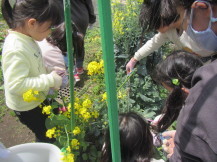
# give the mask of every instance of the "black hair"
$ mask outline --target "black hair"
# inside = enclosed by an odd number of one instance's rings
[[[184,2],[181,0],[144,0],[144,1],[141,8],[140,16],[139,20],[142,27],[147,29],[148,30],[156,30],[160,28],[162,26],[167,26],[174,22],[176,22],[180,17],[179,13],[177,11],[177,7],[181,6],[186,9],[190,9],[191,5],[194,1],[195,0],[186,0],[186,2]]]
[[[157,82],[161,84],[163,83],[174,90],[170,93],[167,99],[162,113],[164,114],[163,116],[158,123],[158,131],[162,132],[163,131],[167,129],[177,118],[187,96],[187,94],[180,88],[185,88],[190,89],[191,87],[191,81],[194,73],[197,69],[203,65],[202,61],[201,60],[198,56],[182,51],[176,51],[171,54],[164,60],[157,65],[155,70],[155,74],[153,79]],[[177,79],[179,83],[175,84],[173,83],[173,79]]]
[[[67,51],[66,35],[65,22],[63,22],[57,26],[51,33],[50,36],[49,36],[46,38],[49,43],[55,46],[57,46],[62,52],[64,56]],[[72,34],[74,48],[78,48],[77,45],[78,47],[77,43],[78,44],[84,39],[84,35],[79,31],[77,26],[72,22],[73,36]]]
[[[16,3],[12,7],[9,2],[11,0],[2,0],[1,8],[2,12],[2,14],[7,23],[10,28],[14,29],[17,27],[23,26],[24,25],[24,21],[29,18],[35,18],[39,23],[43,23],[47,21],[51,21],[51,26],[53,26],[58,25],[61,21],[61,13],[58,2],[54,0],[16,0]]]
[[[149,125],[145,120],[145,119],[136,113],[134,112],[127,112],[129,113],[124,113],[119,115],[119,125],[120,139],[121,157],[121,161],[124,162],[150,162],[150,160],[153,156],[153,139],[152,135],[150,131]],[[105,141],[104,146],[102,151],[101,162],[112,162],[111,150],[110,141],[109,129],[107,129],[105,136]]]
[[[61,53],[65,53],[67,51],[66,40],[65,24],[64,22],[62,23],[55,28],[54,31],[53,30],[49,37],[46,38],[48,42],[55,46],[56,46],[63,52]]]

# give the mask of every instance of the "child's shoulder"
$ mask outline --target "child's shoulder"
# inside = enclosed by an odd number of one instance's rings
[[[31,50],[29,49],[37,49],[38,47],[34,40],[30,37],[21,33],[9,30],[9,33],[5,39],[3,47],[3,53],[5,52],[20,51],[24,51],[22,52],[29,51]]]

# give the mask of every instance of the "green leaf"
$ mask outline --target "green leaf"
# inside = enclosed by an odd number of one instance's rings
[[[88,160],[88,155],[85,153],[82,154],[82,159],[84,160]]]

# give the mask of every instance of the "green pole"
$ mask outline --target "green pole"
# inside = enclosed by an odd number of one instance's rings
[[[114,54],[113,37],[112,28],[111,9],[110,0],[98,0],[98,4],[100,23],[100,27],[102,42],[103,57],[104,63],[105,75],[106,87],[107,95],[108,113],[109,121],[110,137],[112,152],[112,161],[115,162],[119,162],[121,161],[120,150],[120,138],[119,134],[118,113],[118,108],[117,101],[116,86],[115,73]]]
[[[73,69],[74,65],[73,60],[74,60],[72,50],[73,49],[72,44],[72,31],[71,14],[71,9],[70,0],[64,0],[64,8],[65,26],[66,30],[67,48],[68,61],[69,65],[68,66],[69,70],[69,74],[70,90],[70,94],[71,112],[71,130],[74,130],[75,126],[75,122],[74,105],[74,76]]]

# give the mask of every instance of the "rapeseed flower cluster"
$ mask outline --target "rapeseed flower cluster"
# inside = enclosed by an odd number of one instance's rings
[[[102,59],[100,62],[93,61],[89,63],[87,67],[88,72],[88,76],[89,75],[93,76],[92,75],[100,74],[104,73],[104,64]]]
[[[31,89],[29,90],[24,93],[23,94],[23,99],[25,102],[29,102],[41,100],[39,98],[39,91],[35,91],[32,89]]]
[[[42,109],[42,114],[46,114],[47,115],[51,114],[52,107],[49,105],[48,106],[44,106]]]
[[[47,130],[46,135],[46,137],[51,138],[55,138],[56,136],[55,135],[56,127],[54,127],[52,128]]]
[[[74,162],[74,154],[72,153],[62,153],[63,157],[61,160],[64,162]]]
[[[71,143],[72,149],[78,150],[79,148],[80,143],[79,142],[77,139],[72,139]]]
[[[73,131],[73,134],[76,135],[80,134],[81,132],[80,128],[79,127],[75,127]]]

